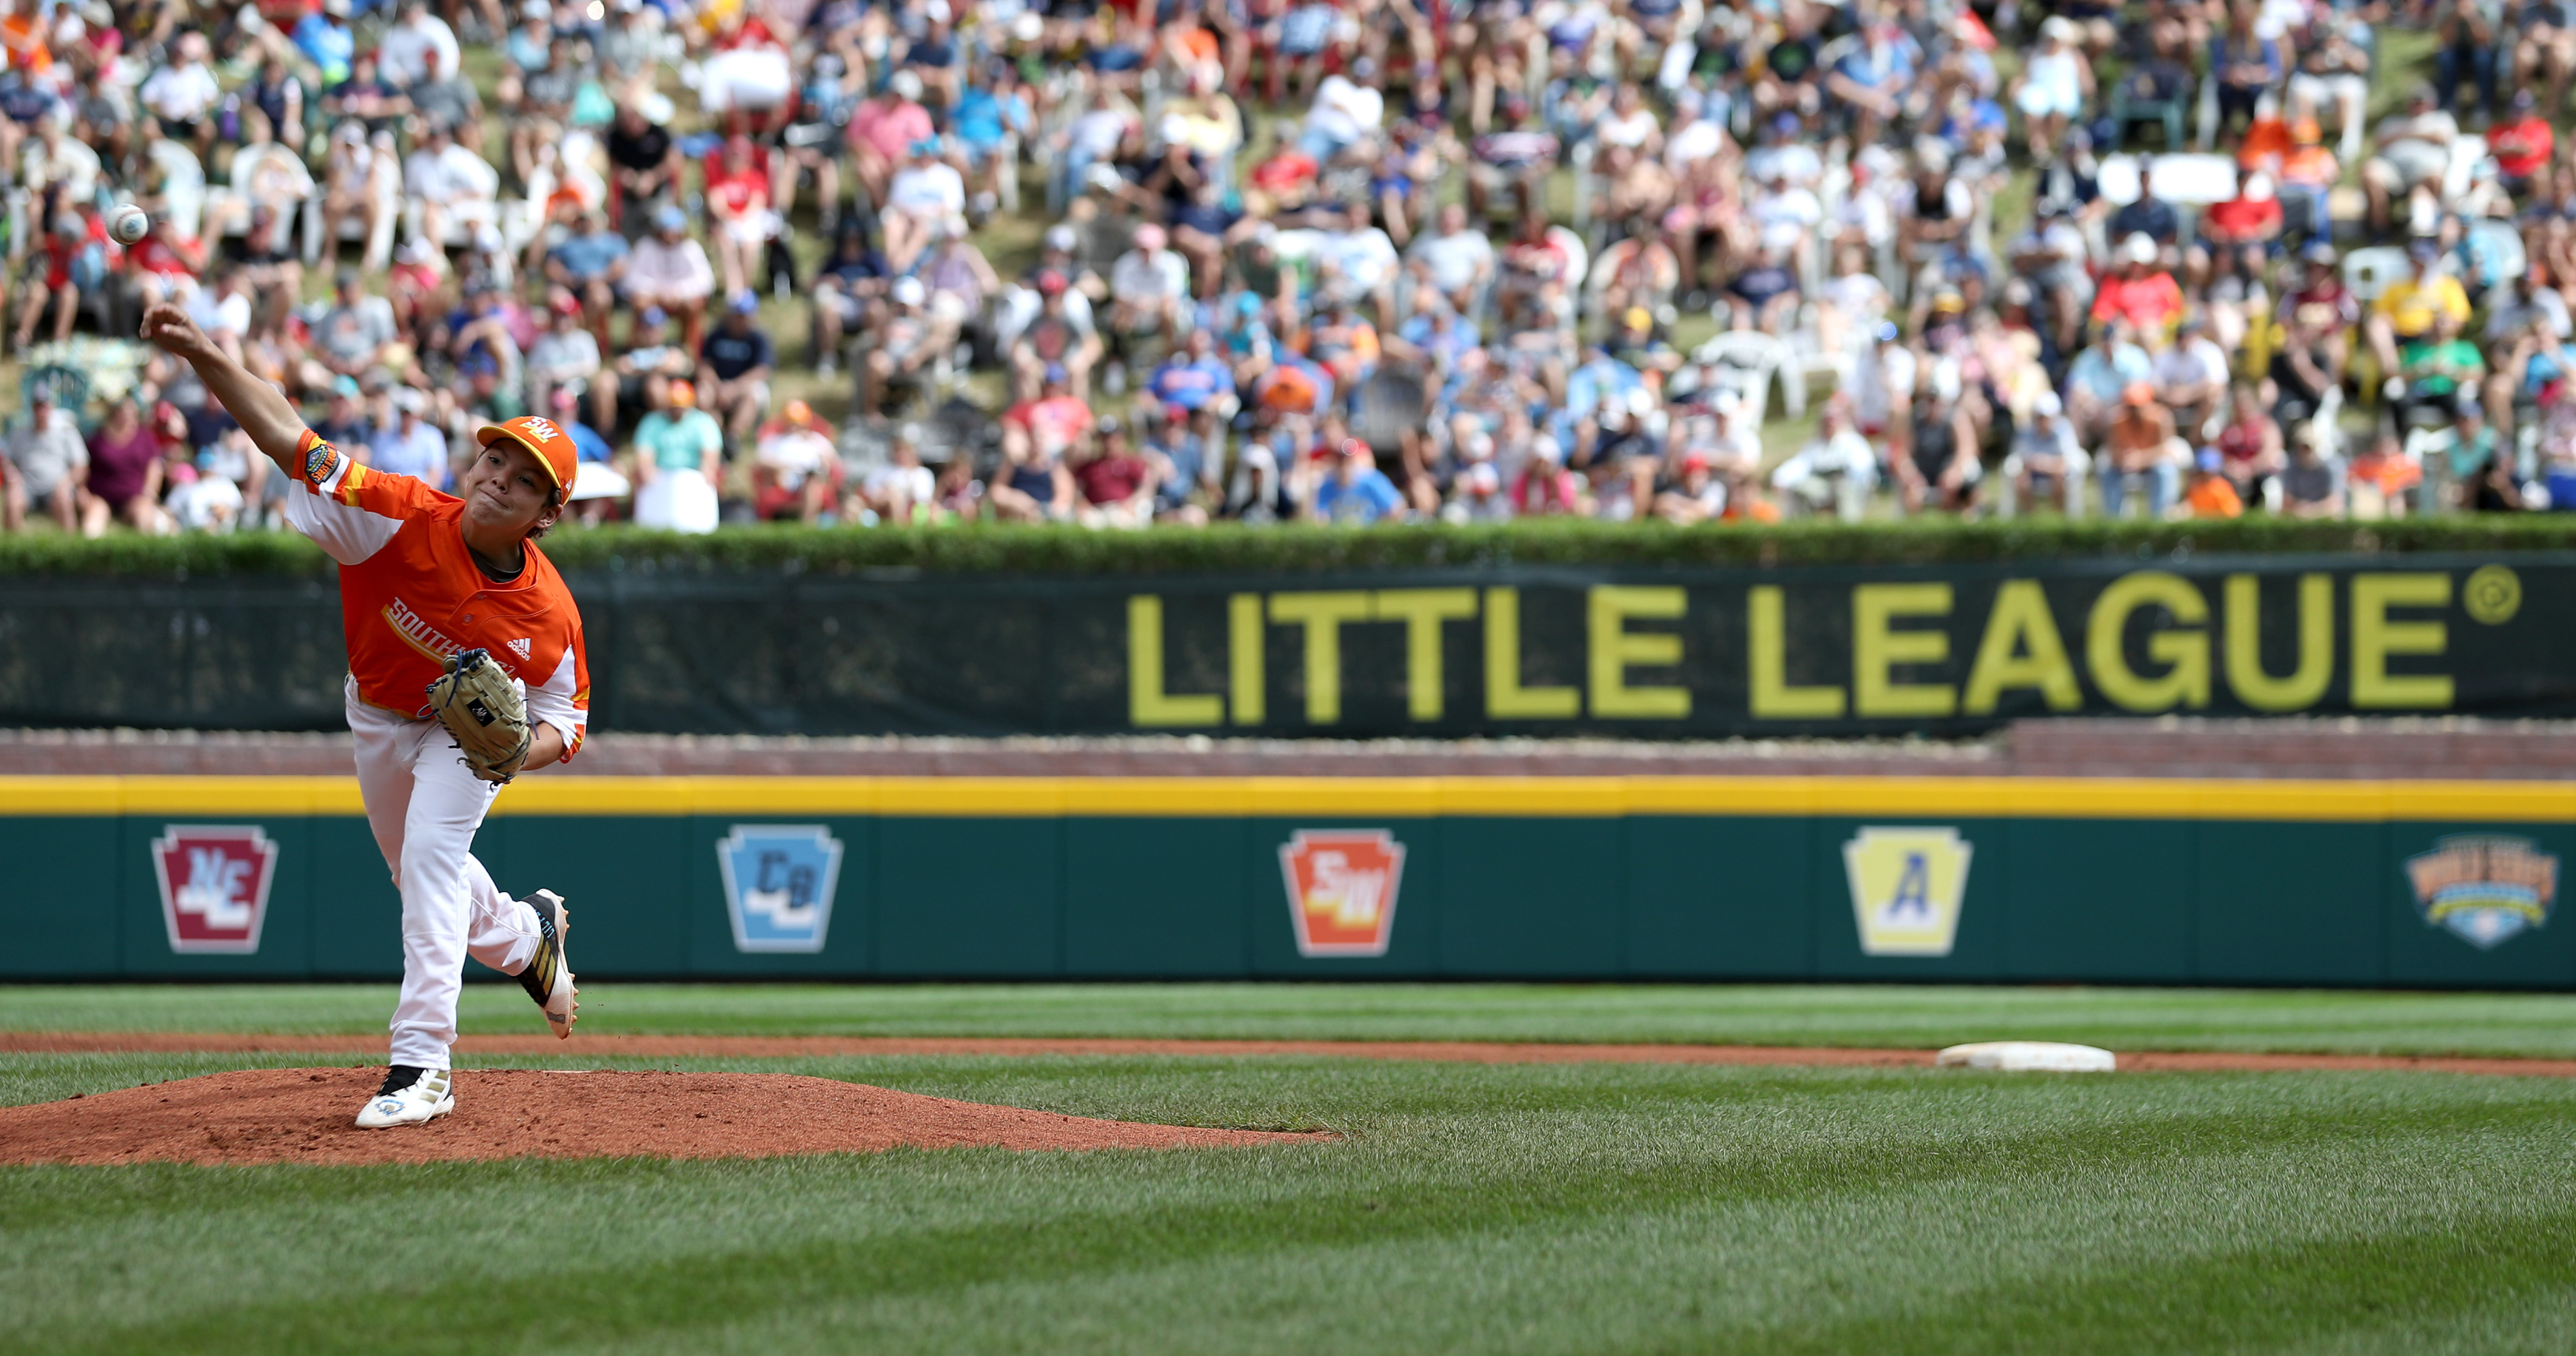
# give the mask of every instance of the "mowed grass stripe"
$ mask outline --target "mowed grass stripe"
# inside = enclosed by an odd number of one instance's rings
[[[2576,1058],[2576,995],[2001,986],[1358,984],[880,985],[639,985],[585,984],[582,1033],[619,1034],[1437,1040],[1694,1043],[1925,1048],[1985,1039],[2068,1039],[2123,1050],[2213,1050]],[[392,985],[0,986],[0,1031],[170,1031],[381,1036],[394,994]],[[542,1026],[515,984],[469,984],[459,1020],[467,1033],[541,1033]]]
[[[105,1256],[105,1241],[51,1208],[9,1216],[13,1280],[0,1294],[91,1295],[101,1306],[80,1323],[10,1323],[0,1343],[53,1350],[489,1349],[560,1344],[686,1344],[770,1313],[808,1347],[829,1330],[795,1318],[892,1300],[950,1306],[959,1334],[978,1334],[979,1293],[1122,1277],[1231,1257],[1286,1260],[1366,1249],[1472,1254],[1496,1241],[1685,1210],[1827,1212],[1903,1194],[2014,1206],[2045,1220],[2086,1196],[2154,1175],[2211,1190],[2256,1160],[2355,1159],[2357,1170],[2323,1182],[2278,1169],[2248,1196],[2308,1193],[2315,1208],[2268,1212],[2331,1226],[2348,1181],[2417,1164],[2485,1164],[2498,1144],[2527,1161],[2541,1144],[2565,1145],[2572,1099],[2548,1086],[2386,1075],[2256,1080],[2183,1077],[2088,1082],[1898,1074],[1558,1069],[1526,1088],[1523,1072],[1449,1067],[1357,1070],[1313,1094],[1361,1135],[1349,1145],[1200,1155],[1109,1155],[1027,1159],[977,1153],[763,1164],[514,1164],[484,1169],[46,1170],[0,1175],[0,1198],[70,1195],[75,1181],[148,1177],[171,1238],[122,1239],[117,1266],[152,1267],[222,1231],[295,1256],[294,1236],[358,1237],[413,1264],[376,1271],[305,1257],[320,1293],[286,1299],[200,1293],[194,1313],[167,1313],[180,1294],[132,1295],[126,1314],[67,1274],[22,1287],[48,1258]],[[907,1085],[949,1096],[1015,1079],[1023,1093],[1058,1088],[1055,1108],[1093,1114],[1180,1102],[1239,1104],[1248,1095],[1202,1069],[985,1071],[923,1062]],[[592,1234],[602,1208],[640,1217],[617,1232],[660,1238],[679,1255],[650,1258],[594,1238],[609,1258],[546,1256],[544,1233],[489,1219],[471,1229],[499,1245],[462,1255],[363,1233],[363,1218],[414,1222],[421,1243],[459,1234],[451,1195],[488,1202],[496,1186],[507,1199],[567,1212]],[[2566,1182],[2527,1182],[2468,1176],[2430,1198],[2452,1210],[2456,1237],[2566,1236]],[[1186,1312],[1090,1313],[1130,1349],[1193,1349]],[[2159,1241],[2093,1222],[2063,1263]],[[1440,1296],[1373,1296],[1420,1331]],[[765,1230],[777,1214],[791,1217],[785,1238],[746,1248],[727,1244]],[[1254,1084],[1344,1071],[1241,1071]],[[314,1186],[328,1186],[325,1228],[308,1228]],[[2090,1324],[2058,1336],[2108,1350]],[[2377,1283],[2405,1293],[2403,1273],[2370,1268]],[[1908,1301],[1893,1291],[1860,1298],[1869,1309]],[[1582,1332],[1557,1331],[1557,1347],[1583,1350]],[[800,1229],[857,1230],[861,1236],[797,1237]]]

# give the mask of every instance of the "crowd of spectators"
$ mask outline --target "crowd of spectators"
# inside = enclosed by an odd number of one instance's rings
[[[141,305],[170,297],[358,458],[444,486],[480,422],[545,412],[583,445],[573,517],[703,531],[725,523],[1476,521],[1559,515],[1691,523],[1817,514],[2350,515],[2575,508],[2576,152],[2558,143],[2576,34],[2563,0],[1847,0],[471,0],[266,0],[225,9],[179,0],[0,0],[0,179],[8,183],[8,291],[0,322],[20,372],[6,435],[7,524],[162,532],[274,523],[284,486],[185,368],[123,342]],[[127,200],[152,213],[146,239],[120,247],[104,223]]]

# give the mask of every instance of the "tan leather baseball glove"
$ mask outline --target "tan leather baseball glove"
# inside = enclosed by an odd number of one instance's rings
[[[507,784],[523,766],[533,741],[520,686],[482,648],[465,650],[449,659],[443,673],[426,688],[431,712],[454,738],[466,764],[479,779],[498,784]]]

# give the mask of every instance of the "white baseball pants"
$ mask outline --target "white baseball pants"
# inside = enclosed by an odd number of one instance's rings
[[[499,788],[477,778],[465,766],[451,737],[437,721],[404,719],[360,702],[352,679],[344,702],[355,740],[355,764],[370,826],[401,893],[404,976],[392,1022],[390,1064],[448,1069],[466,955],[505,973],[515,974],[531,960],[541,936],[534,908],[498,891],[487,870],[471,853],[472,840]]]

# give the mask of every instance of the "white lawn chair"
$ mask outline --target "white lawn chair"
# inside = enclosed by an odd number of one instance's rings
[[[196,239],[200,234],[207,195],[207,182],[202,165],[193,151],[185,144],[164,138],[153,141],[146,150],[147,158],[159,177],[166,216],[185,238]]]
[[[2407,276],[2411,267],[2407,251],[2395,247],[2381,246],[2350,250],[2342,259],[2344,284],[2361,304],[2368,305],[2398,279]]]
[[[2521,235],[2513,223],[2491,219],[2480,219],[2469,224],[2468,233],[2482,243],[2496,258],[2496,276],[2508,282],[2523,275],[2528,269],[2527,252]]]
[[[1723,330],[1711,338],[1694,353],[1695,360],[1746,374],[1748,398],[1753,400],[1758,419],[1767,406],[1768,388],[1776,377],[1782,390],[1784,406],[1793,419],[1803,415],[1806,402],[1805,375],[1788,344],[1778,337],[1754,331]]]
[[[294,210],[300,214],[318,213],[320,200],[317,185],[296,152],[280,143],[268,142],[241,148],[233,157],[226,186],[207,190],[204,212],[207,224],[218,239],[247,234],[255,201],[254,186],[263,174],[290,176],[302,189]]]

